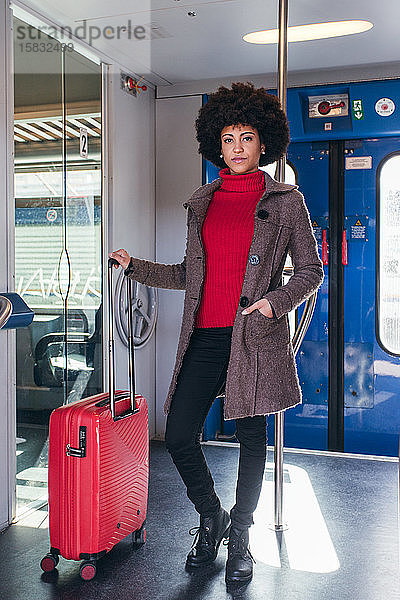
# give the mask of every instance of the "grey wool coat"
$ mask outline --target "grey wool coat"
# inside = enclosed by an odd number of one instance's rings
[[[224,418],[229,419],[279,412],[300,403],[302,397],[290,335],[287,313],[301,304],[321,285],[324,277],[322,263],[319,257],[308,210],[302,195],[294,185],[279,183],[265,173],[266,188],[255,209],[255,225],[239,302],[233,325],[230,354],[225,387]],[[167,415],[172,400],[178,376],[194,327],[195,317],[200,301],[205,272],[205,257],[201,237],[201,229],[214,191],[222,185],[222,177],[198,188],[183,205],[187,210],[187,227],[186,252],[182,262],[177,264],[163,264],[132,257],[124,272],[126,276],[152,287],[185,290],[183,315],[174,369],[164,408]],[[275,316],[268,318],[257,309],[246,315],[241,314],[244,308],[263,298],[268,298]],[[286,285],[282,285],[282,273],[288,251],[294,266],[294,273]]]

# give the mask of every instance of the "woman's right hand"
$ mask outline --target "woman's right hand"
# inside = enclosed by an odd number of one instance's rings
[[[109,254],[109,257],[113,258],[119,262],[119,265],[114,265],[116,269],[120,266],[122,266],[125,270],[128,266],[131,258],[127,251],[123,249],[119,249],[119,250],[114,251]]]

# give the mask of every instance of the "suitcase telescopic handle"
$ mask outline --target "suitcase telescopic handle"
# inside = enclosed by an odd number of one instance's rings
[[[111,413],[114,421],[127,417],[139,411],[136,403],[135,390],[134,352],[133,320],[132,313],[132,282],[130,278],[126,278],[127,301],[128,311],[128,330],[129,352],[129,368],[130,400],[130,409],[120,415],[116,416],[115,401],[115,369],[114,358],[115,354],[114,341],[114,305],[112,281],[112,275],[113,265],[119,265],[118,261],[109,257],[108,264],[108,282],[109,304],[109,392]]]

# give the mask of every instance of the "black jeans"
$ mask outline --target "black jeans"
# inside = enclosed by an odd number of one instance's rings
[[[221,506],[220,501],[214,490],[214,483],[206,462],[200,443],[201,432],[210,407],[225,381],[230,352],[232,326],[227,327],[195,328],[192,335],[182,364],[167,420],[166,435],[166,446],[187,488],[187,495],[201,516],[214,516]],[[239,468],[236,489],[236,502],[230,513],[233,525],[240,529],[250,526],[253,522],[253,513],[257,505],[261,490],[266,457],[266,419],[265,414],[236,419],[236,435],[240,444]]]

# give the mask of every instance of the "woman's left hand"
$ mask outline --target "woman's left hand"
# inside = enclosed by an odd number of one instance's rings
[[[243,315],[249,314],[255,310],[257,309],[265,316],[269,318],[273,318],[274,316],[271,305],[267,299],[262,299],[245,308],[242,312]]]

